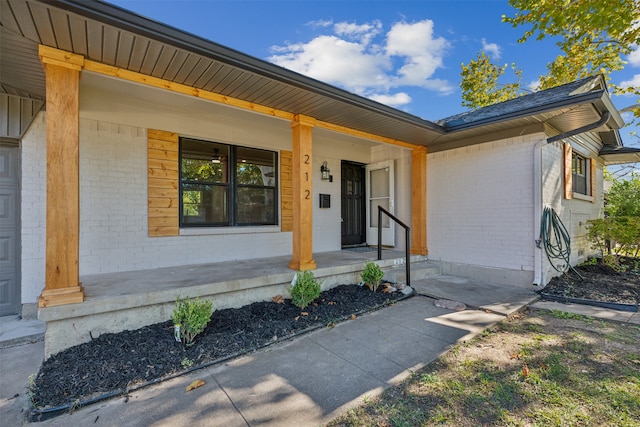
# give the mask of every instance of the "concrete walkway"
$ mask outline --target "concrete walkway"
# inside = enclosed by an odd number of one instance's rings
[[[362,402],[364,396],[373,396],[408,377],[410,373],[432,361],[456,344],[469,339],[524,306],[533,303],[537,297],[535,293],[446,276],[417,281],[412,284],[419,295],[384,309],[363,316],[330,329],[326,328],[237,359],[227,363],[203,369],[132,393],[127,397],[114,398],[33,425],[52,426],[86,425],[107,426],[131,425],[136,426],[315,426],[323,424]],[[0,349],[0,419],[3,425],[23,425],[27,402],[25,390],[28,376],[39,369],[43,352],[42,342]],[[434,298],[444,298],[465,303],[468,308],[463,311],[453,311],[437,307]],[[202,379],[207,384],[187,393],[184,388],[195,379]],[[633,315],[625,319],[632,322]]]

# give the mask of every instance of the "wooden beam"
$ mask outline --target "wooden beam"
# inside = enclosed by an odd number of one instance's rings
[[[47,148],[46,193],[46,238],[45,287],[38,300],[39,307],[47,307],[84,301],[84,292],[79,280],[79,90],[81,57],[53,49],[40,46],[39,53],[45,70],[46,82],[46,144]]]
[[[412,217],[411,240],[411,246],[410,250],[412,254],[424,255],[428,255],[427,240],[427,180],[426,176],[427,172],[427,150],[423,147],[412,149]]]
[[[89,60],[85,60],[83,65],[85,70],[112,77],[116,77],[128,81],[192,96],[206,100],[291,121],[295,120],[296,114],[227,96],[158,78]],[[370,133],[322,121],[314,120],[315,126],[347,135],[354,136],[378,142],[412,149],[419,146],[407,142]]]
[[[283,119],[288,120],[293,120],[295,114],[276,109],[231,97],[181,84],[135,72],[89,60],[85,60],[84,65],[85,70],[145,85],[195,97],[210,101]]]
[[[84,56],[42,45],[39,45],[39,56],[42,63],[54,65],[76,71],[81,71],[84,64]]]
[[[348,135],[359,137],[382,143],[413,149],[421,146],[403,141],[357,130],[323,121],[316,121],[316,127],[330,130]]]
[[[316,264],[313,259],[312,248],[312,228],[313,224],[312,217],[313,206],[312,183],[312,130],[315,123],[314,119],[301,115],[295,117],[291,124],[293,137],[292,164],[293,192],[293,212],[292,259],[289,264],[289,268],[296,270],[312,270],[316,268]]]

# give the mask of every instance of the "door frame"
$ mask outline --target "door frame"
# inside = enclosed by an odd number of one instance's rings
[[[377,212],[371,212],[372,203],[371,190],[372,181],[370,178],[371,171],[386,169],[389,171],[387,184],[389,188],[386,196],[379,197],[380,200],[388,197],[388,205],[387,210],[391,213],[395,215],[395,161],[392,159],[366,165],[365,169],[366,173],[366,222],[365,226],[367,238],[367,242],[371,245],[378,245],[377,228],[370,225],[377,221]],[[395,224],[388,216],[383,215],[383,224],[388,222],[388,227],[382,227],[382,237],[381,246],[395,247]]]
[[[354,246],[363,246],[367,244],[366,233],[366,183],[365,185],[366,178],[365,163],[356,162],[347,160],[341,160],[341,191],[340,195],[341,201],[341,246],[342,248]],[[361,200],[361,209],[362,214],[360,220],[361,224],[362,224],[360,232],[360,243],[351,245],[343,243],[344,234],[342,232],[342,224],[345,218],[345,215],[342,209],[343,187],[343,181],[344,177],[342,173],[344,165],[350,165],[359,167],[362,171],[362,182],[360,191],[362,195]]]

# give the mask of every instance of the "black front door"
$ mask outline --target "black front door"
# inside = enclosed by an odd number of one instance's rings
[[[349,246],[358,245],[366,243],[365,224],[365,169],[363,164],[345,161],[341,162],[341,203],[342,225],[342,246]]]

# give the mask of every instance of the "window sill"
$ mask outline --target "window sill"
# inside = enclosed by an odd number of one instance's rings
[[[575,193],[575,191],[572,196],[573,199],[585,201],[593,203],[595,200],[596,199],[592,196],[587,196],[579,193]]]
[[[257,226],[235,227],[198,227],[180,228],[180,236],[220,235],[247,234],[277,233],[281,231],[280,225],[276,226]]]

